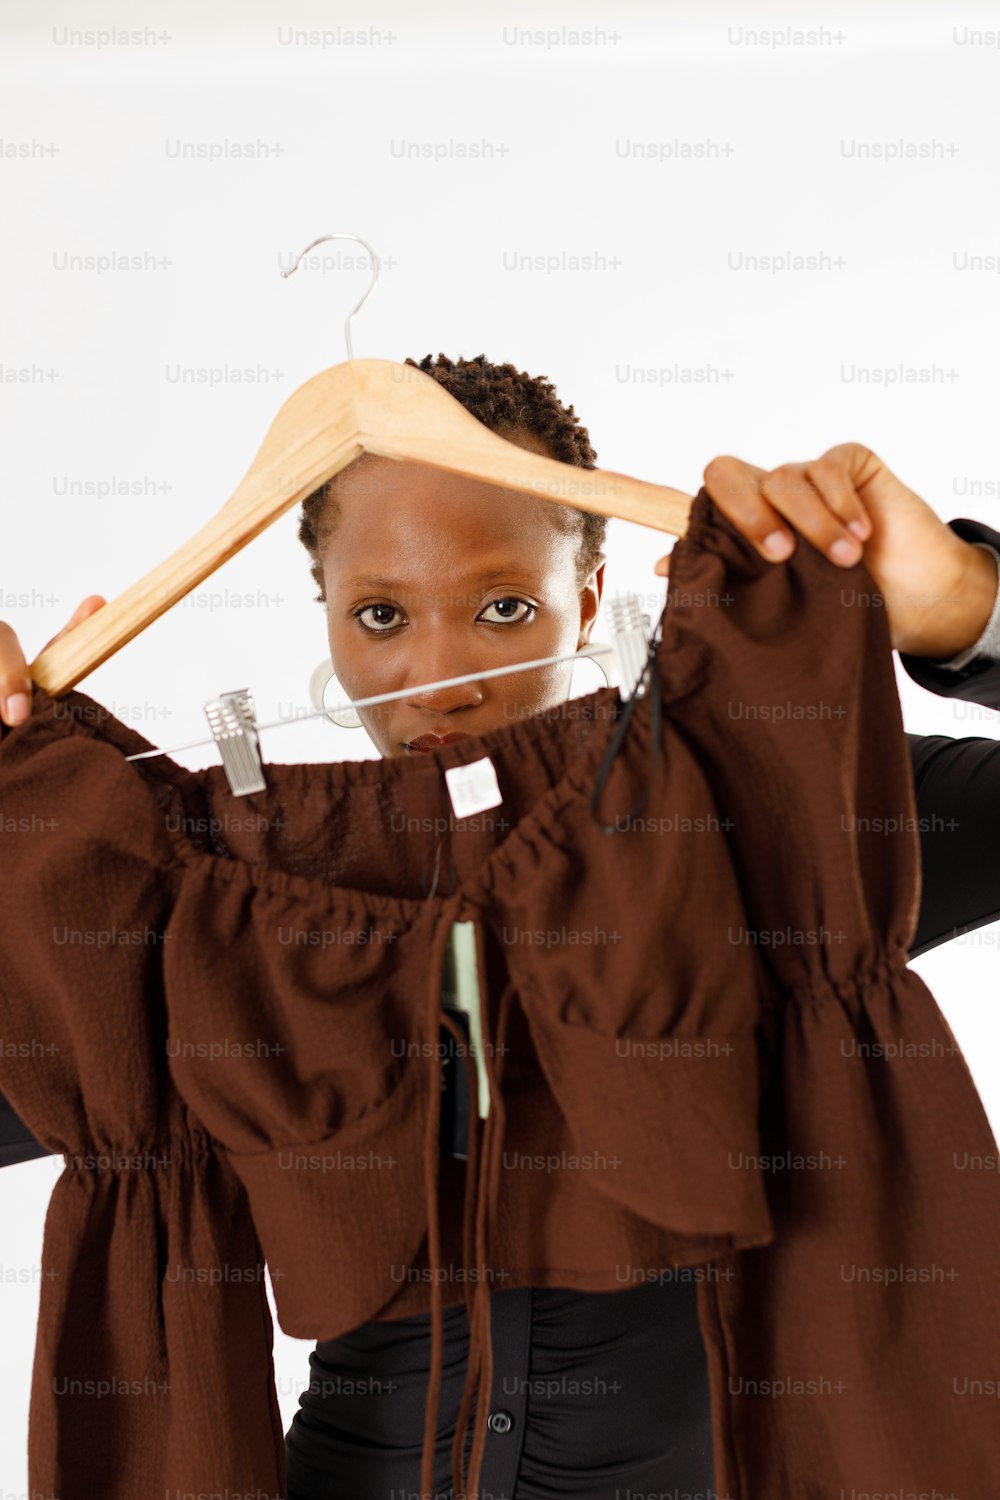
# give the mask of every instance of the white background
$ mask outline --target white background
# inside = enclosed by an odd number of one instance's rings
[[[314,236],[346,228],[366,236],[385,260],[379,289],[354,322],[355,354],[392,358],[480,354],[550,378],[588,427],[601,466],[695,491],[710,457],[728,451],[768,467],[850,440],[864,441],[943,515],[997,521],[997,274],[961,268],[967,255],[999,256],[997,146],[1000,48],[969,36],[999,23],[995,9],[969,4],[741,6],[490,4],[375,4],[366,11],[321,4],[56,5],[6,1],[0,126],[4,217],[0,362],[33,378],[3,385],[1,615],[18,629],[30,659],[90,591],[111,598],[185,541],[236,488],[278,406],[310,375],[345,358],[342,320],[368,282],[351,245],[330,245],[331,266],[282,280],[278,270]],[[250,683],[262,721],[306,697],[307,676],[327,650],[294,510],[80,686],[164,747],[204,736],[203,699]],[[60,1160],[44,1159],[0,1174],[2,1393],[0,1487],[21,1496],[42,1222]],[[968,1057],[995,1129],[1000,1118],[996,926],[917,961]],[[652,567],[671,539],[612,522],[608,592],[630,587],[663,601]],[[996,737],[997,716],[924,693],[897,669],[909,730]],[[264,755],[281,760],[363,756],[362,734],[304,725],[274,731]],[[277,1333],[276,1358],[286,1427],[307,1377],[308,1343]],[[138,271],[70,271],[66,256],[148,255],[159,263]],[[252,383],[177,384],[176,367],[264,371]],[[854,367],[932,371],[926,383],[859,386]],[[821,270],[746,271],[742,256],[821,256]],[[592,269],[511,270],[517,255],[596,258]],[[370,41],[289,42],[288,31],[366,29]],[[113,26],[148,32],[137,46],[66,37]],[[861,159],[858,145],[926,146],[918,159]],[[201,145],[227,160],[177,158],[182,146]],[[556,38],[527,42],[518,29],[554,28]],[[443,160],[401,156],[424,143]],[[795,42],[789,26],[819,34]],[[641,384],[634,369],[664,372]]]

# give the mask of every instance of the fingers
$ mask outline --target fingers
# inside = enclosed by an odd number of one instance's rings
[[[42,650],[46,649],[64,636],[97,610],[105,605],[107,601],[102,596],[92,595],[83,600],[64,627],[46,643]]]
[[[712,499],[767,560],[781,561],[792,555],[797,542],[791,526],[839,566],[854,566],[862,557],[862,542],[872,534],[872,524],[854,485],[863,470],[870,472],[880,463],[870,451],[857,444],[843,444],[808,463],[790,463],[768,472],[730,456],[714,458],[704,471],[705,484]]]
[[[847,455],[862,452],[856,443],[830,450],[819,458],[804,465],[805,476],[825,501],[828,510],[840,520],[843,526],[861,541],[867,540],[873,531],[871,520],[858,493],[862,482],[854,459],[848,460]]]
[[[862,548],[859,539],[849,533],[812,482],[804,465],[787,464],[773,471],[761,481],[761,490],[774,509],[787,520],[819,550],[825,553],[834,562],[848,567],[854,564],[861,558]],[[838,495],[837,504],[843,503]]]
[[[31,685],[26,662],[17,637],[11,626],[5,622],[0,621],[0,717],[12,727],[26,719],[30,712],[30,699]]]
[[[0,621],[0,719],[10,727],[15,727],[29,717],[32,705],[32,683],[26,659],[14,629],[7,622]],[[92,595],[83,600],[66,625],[46,645],[45,649],[66,634],[107,602],[102,596]]]
[[[732,522],[757,548],[770,561],[783,561],[791,555],[795,546],[794,536],[781,524],[781,515],[761,494],[760,481],[767,473],[732,456],[720,456],[710,461],[704,472],[705,486],[713,500]]]

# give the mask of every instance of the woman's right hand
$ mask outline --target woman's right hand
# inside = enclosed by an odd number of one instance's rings
[[[29,718],[32,704],[32,685],[27,663],[17,636],[9,624],[0,620],[0,719],[11,728]],[[46,645],[45,649],[63,636],[107,603],[103,596],[92,595],[84,599],[66,625]]]

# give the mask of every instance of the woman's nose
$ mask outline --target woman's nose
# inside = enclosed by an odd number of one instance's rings
[[[483,702],[484,693],[482,684],[475,680],[426,690],[416,690],[404,700],[408,704],[426,711],[448,713],[459,708],[477,706]],[[444,669],[434,678],[425,673],[421,681],[437,681],[446,676],[461,675],[453,670]]]
[[[413,663],[409,675],[415,690],[403,701],[422,710],[443,713],[464,707],[473,707],[482,703],[484,698],[484,683],[476,680],[454,683],[438,688],[421,689],[420,685],[437,682],[457,676],[466,676],[477,668],[474,653],[456,652],[454,634],[439,641],[440,649],[434,649],[434,642],[425,637],[418,659]]]

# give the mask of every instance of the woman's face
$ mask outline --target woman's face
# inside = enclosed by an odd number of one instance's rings
[[[338,516],[323,556],[331,662],[344,694],[353,699],[414,687],[394,702],[357,710],[365,728],[383,756],[420,753],[419,738],[476,735],[566,700],[572,663],[418,693],[418,684],[540,657],[574,652],[588,641],[603,588],[604,558],[580,587],[575,571],[580,538],[572,515],[553,504],[420,465],[366,455],[336,478]],[[533,451],[548,452],[538,439],[526,434],[516,440]]]

